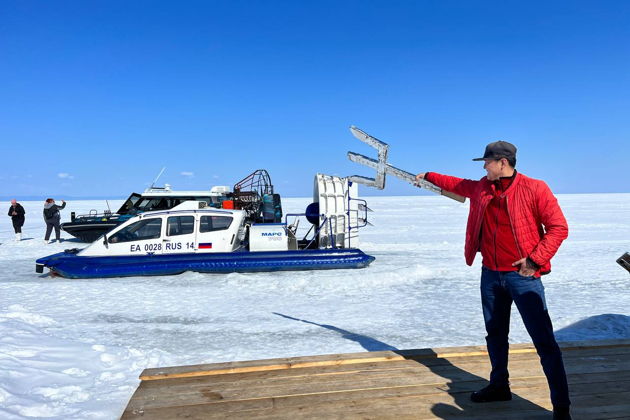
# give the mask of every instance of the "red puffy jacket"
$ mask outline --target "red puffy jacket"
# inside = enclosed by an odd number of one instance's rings
[[[540,271],[543,275],[551,271],[550,259],[554,256],[562,242],[568,235],[568,225],[555,197],[545,182],[517,173],[513,182],[505,192],[507,202],[508,214],[518,249],[521,258],[528,257],[541,267]],[[429,176],[431,182],[445,190],[470,198],[470,206],[466,234],[465,253],[466,263],[472,266],[476,253],[480,250],[481,230],[484,213],[488,204],[493,197],[492,182],[485,177],[478,181],[454,177],[431,172]]]

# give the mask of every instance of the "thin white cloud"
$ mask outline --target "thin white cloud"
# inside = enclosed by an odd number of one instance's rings
[[[212,177],[213,179],[217,179],[220,177],[217,175],[213,175]]]
[[[191,178],[194,177],[194,173],[189,171],[184,171],[179,173],[181,174],[179,175]]]
[[[74,179],[74,176],[69,174],[70,173],[58,173],[58,177],[62,179],[70,179],[68,180]]]

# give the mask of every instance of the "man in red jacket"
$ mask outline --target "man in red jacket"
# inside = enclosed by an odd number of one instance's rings
[[[567,223],[555,197],[544,182],[516,172],[516,147],[508,142],[498,141],[488,145],[482,158],[472,159],[483,161],[487,175],[478,181],[465,179],[429,172],[417,174],[417,179],[425,179],[443,189],[470,198],[470,207],[466,233],[465,254],[467,264],[471,266],[478,251],[482,254],[481,298],[487,337],[487,347],[492,367],[489,385],[471,395],[472,402],[504,401],[512,399],[509,383],[508,362],[508,336],[512,301],[516,305],[535,346],[548,382],[554,411],[554,419],[570,419],[568,386],[561,352],[555,339],[552,325],[547,309],[541,277],[551,271],[550,261],[568,234]]]

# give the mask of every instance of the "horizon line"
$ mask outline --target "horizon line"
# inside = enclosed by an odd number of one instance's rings
[[[62,200],[61,196],[65,201],[74,200],[87,200],[91,201],[102,200],[125,200],[128,196],[125,197],[121,196],[116,197],[112,196],[65,196],[52,194],[54,195],[38,196],[34,195],[0,196],[0,201],[10,201],[14,199],[20,201],[42,201],[49,197],[59,197],[58,200]],[[413,196],[424,197],[439,196],[439,194],[393,194],[389,195],[371,194],[366,194],[359,197],[415,197]],[[578,195],[582,194],[587,195],[610,194],[629,194],[630,192],[571,192],[569,193],[554,193],[554,195]],[[290,195],[281,195],[282,198],[307,198],[310,196]]]

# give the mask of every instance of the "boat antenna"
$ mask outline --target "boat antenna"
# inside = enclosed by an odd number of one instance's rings
[[[152,183],[150,188],[153,188],[155,184],[158,180],[166,168],[164,167],[163,167],[157,176]]]
[[[107,207],[109,212],[111,213],[111,209],[109,205],[108,200],[106,200]]]

